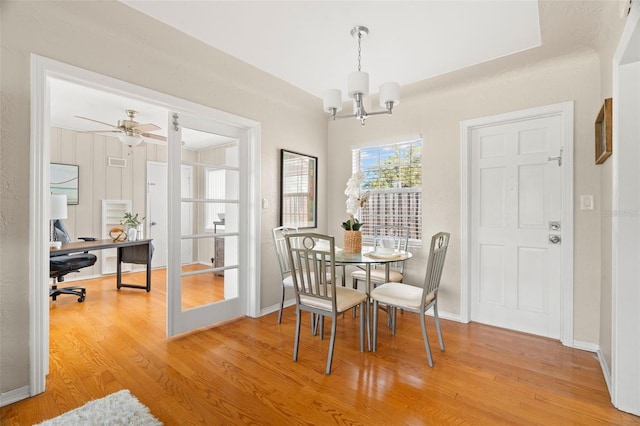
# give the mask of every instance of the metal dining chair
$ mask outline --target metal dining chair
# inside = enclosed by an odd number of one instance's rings
[[[300,334],[301,316],[303,311],[310,312],[313,316],[320,317],[320,336],[323,337],[323,317],[330,317],[332,322],[330,343],[325,373],[330,374],[336,334],[338,315],[356,306],[360,307],[361,312],[366,312],[367,295],[354,289],[331,284],[336,282],[335,246],[334,237],[313,233],[299,233],[285,236],[296,301],[296,326],[293,356],[293,360],[297,362]],[[365,315],[360,315],[360,351],[364,353]]]
[[[441,351],[444,351],[444,344],[439,320],[437,303],[438,299],[438,292],[450,237],[449,233],[441,232],[434,235],[431,240],[430,250],[424,282],[422,287],[414,286],[402,283],[384,283],[371,291],[370,297],[373,302],[373,336],[372,349],[375,353],[377,346],[377,335],[378,305],[382,303],[391,308],[392,333],[395,333],[396,310],[400,308],[410,312],[418,313],[421,324],[423,338],[429,366],[434,366],[426,329],[425,315],[428,309],[433,308],[435,322]]]
[[[284,235],[298,233],[298,228],[294,227],[280,226],[272,229],[272,235],[278,261],[281,278],[281,297],[277,323],[281,323],[283,309],[286,289],[293,289],[293,280],[291,276],[291,269]]]

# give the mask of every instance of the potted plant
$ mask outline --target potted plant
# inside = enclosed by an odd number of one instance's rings
[[[362,237],[360,231],[362,224],[355,216],[356,216],[360,208],[364,206],[369,196],[369,191],[361,192],[361,185],[364,179],[364,175],[360,170],[351,176],[347,183],[345,191],[345,195],[347,195],[346,207],[346,211],[349,215],[349,219],[341,224],[344,231],[344,252],[357,253],[361,252],[362,246]]]
[[[127,239],[131,241],[140,240],[144,239],[143,230],[143,222],[147,216],[140,218],[138,212],[134,215],[130,212],[125,212],[123,219],[121,220],[121,224],[127,225]]]

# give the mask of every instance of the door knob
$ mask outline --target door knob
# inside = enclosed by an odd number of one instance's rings
[[[550,234],[549,237],[549,243],[552,244],[560,244],[561,240],[561,237],[558,235],[554,234]]]
[[[157,224],[157,222],[154,221],[149,224],[152,226],[158,225]]]

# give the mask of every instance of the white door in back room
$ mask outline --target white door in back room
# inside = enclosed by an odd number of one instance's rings
[[[147,220],[148,238],[152,238],[155,251],[152,260],[152,268],[166,267],[167,261],[167,164],[160,162],[147,162]],[[182,184],[183,197],[189,198],[192,194],[192,169],[188,166],[182,166],[183,177]],[[183,264],[193,263],[193,244],[189,241],[183,241],[181,257]],[[185,233],[190,232],[192,214],[185,210],[182,215],[186,218],[182,224]],[[190,205],[184,205],[182,209],[191,209]]]

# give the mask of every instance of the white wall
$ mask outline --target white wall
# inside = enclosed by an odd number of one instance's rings
[[[262,308],[278,303],[279,277],[269,233],[278,223],[278,158],[280,148],[293,149],[319,157],[320,230],[326,227],[326,124],[320,101],[294,87],[143,15],[118,2],[42,2],[2,1],[1,6],[2,72],[0,79],[2,94],[0,165],[2,212],[0,216],[0,339],[0,394],[29,385],[29,349],[28,239],[29,231],[30,55],[34,53],[148,88],[256,120],[261,123],[262,163],[261,189],[263,198],[268,199],[269,209],[262,210],[261,225],[262,249],[260,272]]]
[[[452,236],[440,292],[440,310],[457,316],[460,312],[460,158],[459,145],[461,121],[480,117],[573,100],[575,104],[575,196],[578,201],[580,194],[600,194],[599,170],[594,164],[593,122],[600,106],[600,65],[598,55],[592,50],[586,49],[578,53],[563,56],[496,74],[475,77],[464,71],[457,80],[455,74],[443,80],[403,87],[401,103],[391,117],[371,117],[364,128],[349,120],[329,122],[329,154],[334,172],[329,175],[329,231],[341,236],[339,225],[345,218],[343,189],[350,172],[350,157],[346,148],[358,145],[391,140],[410,134],[423,134],[423,239],[427,240],[435,232],[442,230],[451,232]],[[575,210],[575,251],[574,336],[575,340],[597,344],[599,335],[600,265],[600,207],[592,211]],[[405,265],[406,282],[422,282],[428,247],[420,251],[414,251],[414,258]]]

